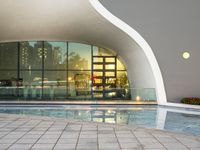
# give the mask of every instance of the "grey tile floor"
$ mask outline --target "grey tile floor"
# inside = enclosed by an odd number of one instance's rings
[[[47,117],[28,116],[16,115],[0,114],[0,150],[66,150],[166,150],[164,149],[173,150],[200,150],[200,137],[175,133],[152,129],[148,129],[137,127],[132,127],[124,125],[107,124],[103,123],[85,122],[72,121]]]

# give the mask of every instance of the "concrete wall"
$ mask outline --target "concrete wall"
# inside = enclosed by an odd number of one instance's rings
[[[162,72],[163,77],[167,95],[168,102],[179,102],[182,97],[195,96],[200,96],[200,68],[199,70],[200,60],[199,58],[200,54],[200,0],[101,0],[101,3],[112,13],[127,23],[133,28],[141,34],[149,44],[153,50],[158,62]],[[190,59],[186,60],[182,58],[182,51],[189,51],[191,55]]]

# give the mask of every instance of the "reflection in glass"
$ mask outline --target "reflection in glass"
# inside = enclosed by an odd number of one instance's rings
[[[36,99],[40,99],[44,98],[49,99],[77,99],[81,100],[95,98],[120,99],[130,97],[130,93],[127,89],[129,88],[128,81],[125,68],[122,62],[117,58],[116,53],[110,50],[91,45],[71,42],[62,42],[40,41],[31,41],[33,42],[23,41],[25,42],[7,43],[0,43],[0,98],[7,98]],[[141,97],[146,99],[147,94],[149,99],[154,99],[154,95],[143,90],[143,94]],[[138,92],[133,92],[137,97]]]
[[[114,77],[115,76],[115,72],[113,72],[109,71],[110,72],[106,71],[108,72],[105,72],[105,76],[113,76]]]
[[[115,56],[116,54],[116,53],[110,50],[109,50],[102,48],[94,46],[93,47],[93,56]]]
[[[117,60],[117,70],[126,70],[125,65],[122,63],[123,62],[118,59]]]
[[[20,45],[20,69],[26,69],[30,70],[35,69],[42,69],[42,59],[43,53],[42,42],[21,42]]]
[[[103,62],[103,58],[101,57],[93,57],[93,62]]]
[[[66,68],[67,60],[67,46],[66,42],[44,42],[44,65],[45,69],[68,69]]]
[[[103,65],[101,64],[95,64],[94,66],[93,64],[93,69],[96,70],[102,69],[101,70],[103,69]]]
[[[64,71],[45,71],[44,73],[43,90],[43,97],[51,99],[61,99],[59,98],[63,99],[66,98],[66,93],[67,89],[66,91],[67,79],[66,72]]]
[[[116,89],[117,93],[117,97],[122,98],[124,98],[129,99],[131,94],[130,93],[130,89],[128,81],[128,79],[126,71],[118,71],[117,74]]]
[[[109,58],[105,58],[105,62],[113,62],[114,63],[115,62],[115,58],[111,57],[112,58],[107,57]]]
[[[115,65],[113,64],[107,64],[106,66],[105,64],[105,69],[108,70],[114,70],[115,69]]]
[[[71,43],[71,41],[68,45],[69,49],[68,50],[68,58],[69,68],[67,69],[80,70],[90,70],[91,68],[91,46],[89,45],[77,43]]]
[[[42,97],[42,72],[38,71],[21,71],[20,73],[20,77],[22,81],[22,85],[19,87],[20,91],[20,96],[24,99],[41,99]]]
[[[91,72],[89,71],[69,71],[68,74],[68,96],[69,98],[73,98],[80,99],[80,98],[85,99],[90,99],[91,97]]]
[[[17,56],[18,50],[18,44],[16,43],[0,43],[0,69],[17,69],[17,62],[18,54]]]
[[[8,99],[17,98],[17,87],[18,83],[17,76],[17,71],[0,71],[0,98]]]

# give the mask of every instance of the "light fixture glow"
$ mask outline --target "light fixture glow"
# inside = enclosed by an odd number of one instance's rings
[[[182,57],[185,59],[189,59],[190,55],[190,53],[188,52],[183,52]]]
[[[136,101],[141,101],[141,97],[140,96],[136,96]]]

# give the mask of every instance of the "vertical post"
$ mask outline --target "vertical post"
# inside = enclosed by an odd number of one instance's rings
[[[17,63],[17,86],[16,89],[17,87],[16,92],[17,98],[19,101],[19,85],[20,71],[20,42],[16,43],[18,44],[17,49],[17,60],[18,58]]]
[[[43,86],[44,88],[44,41],[42,41],[42,99],[43,97],[44,91]]]
[[[91,95],[92,101],[94,99],[93,90],[93,45],[91,45],[91,82],[92,80],[91,85]]]
[[[69,73],[68,75],[68,66],[69,68],[68,63],[68,50],[69,44],[70,43],[66,42],[66,47],[67,45],[66,50],[66,58],[67,56],[66,61],[66,78],[67,76],[66,83],[66,99],[68,99],[69,90],[68,77]]]

